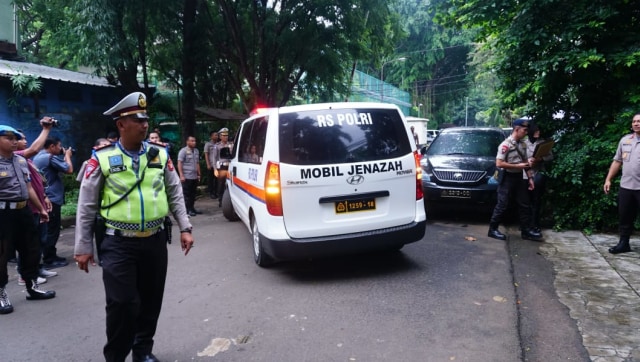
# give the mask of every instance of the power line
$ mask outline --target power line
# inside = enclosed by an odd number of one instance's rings
[[[405,54],[421,53],[424,52],[438,50],[443,50],[461,47],[464,47],[470,45],[475,45],[475,43],[471,42],[473,43],[465,43],[463,44],[446,47],[437,48],[425,49],[421,50],[413,51],[402,53],[400,55],[401,57],[404,53]]]
[[[443,77],[427,79],[423,80],[417,80],[413,82],[415,83],[425,83],[442,80],[445,79],[461,77],[467,76],[469,74],[467,73],[461,73],[461,74]]]
[[[429,87],[435,87],[442,86],[450,84],[460,83],[463,82],[467,82],[466,78],[461,80],[453,81],[449,82],[432,84],[431,85],[427,84],[424,86]],[[419,81],[414,82],[417,84]],[[423,83],[420,83],[420,85],[423,85]]]

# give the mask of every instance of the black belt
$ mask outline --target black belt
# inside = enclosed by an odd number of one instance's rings
[[[23,201],[0,201],[0,209],[21,209],[27,206],[27,201],[25,200]]]

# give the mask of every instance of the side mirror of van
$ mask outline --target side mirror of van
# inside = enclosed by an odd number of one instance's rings
[[[220,158],[225,159],[231,159],[231,153],[230,148],[226,147],[220,149]]]
[[[427,150],[427,146],[423,146],[422,148],[421,146],[420,153],[421,155],[425,155]]]

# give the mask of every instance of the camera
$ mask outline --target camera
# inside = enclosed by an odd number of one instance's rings
[[[74,154],[76,153],[76,149],[75,148],[71,148],[71,147],[65,149],[64,147],[61,147],[60,155],[64,155],[67,149],[71,149],[73,155]]]
[[[51,118],[50,121],[45,123],[46,124],[50,124],[54,127],[58,127],[59,125],[59,121],[57,119]]]

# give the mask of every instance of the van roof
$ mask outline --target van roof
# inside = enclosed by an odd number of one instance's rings
[[[340,109],[351,108],[367,108],[390,109],[399,109],[396,105],[387,103],[367,102],[334,102],[332,103],[314,103],[310,104],[296,105],[279,107],[265,108],[268,109],[279,109],[280,112],[295,112],[307,110],[328,109],[336,108]]]

